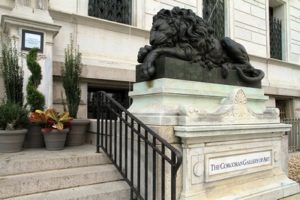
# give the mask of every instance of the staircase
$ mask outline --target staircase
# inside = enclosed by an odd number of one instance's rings
[[[68,147],[62,151],[48,151],[44,149],[35,149],[25,150],[19,153],[5,154],[0,154],[0,199],[19,200],[83,200],[87,199],[92,200],[125,200],[129,199],[130,188],[126,182],[122,180],[122,176],[104,153],[95,153],[95,146],[91,145],[84,145],[77,147]]]
[[[177,173],[182,161],[182,153],[179,151],[137,118],[130,113],[121,105],[104,92],[98,92],[95,102],[97,112],[96,139],[96,149],[94,145],[86,145],[75,147],[68,147],[62,151],[48,151],[44,149],[29,149],[18,153],[4,154],[0,154],[0,199],[13,200],[130,200],[137,199],[141,200],[156,199],[167,199],[176,200],[180,193],[176,191],[177,183]]]

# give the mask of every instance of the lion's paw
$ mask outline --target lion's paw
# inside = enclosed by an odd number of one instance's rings
[[[152,46],[146,45],[145,46],[140,48],[138,53],[138,57],[137,61],[140,63],[144,63],[143,62],[148,53],[152,50]]]

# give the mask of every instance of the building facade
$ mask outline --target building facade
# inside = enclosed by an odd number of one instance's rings
[[[39,62],[42,66],[43,80],[39,89],[45,94],[47,107],[62,108],[63,91],[60,79],[60,68],[64,61],[64,50],[70,42],[70,34],[79,46],[83,62],[81,89],[82,95],[79,116],[92,118],[94,114],[91,103],[95,91],[104,90],[108,92],[125,106],[130,105],[130,100],[127,94],[135,80],[135,67],[137,63],[137,53],[139,48],[149,43],[149,32],[152,22],[152,17],[162,8],[170,9],[175,6],[190,9],[210,22],[219,38],[227,36],[244,45],[249,53],[251,62],[254,67],[261,69],[265,72],[265,77],[262,82],[266,95],[271,96],[267,106],[279,108],[282,118],[300,117],[300,0],[116,0],[112,1],[104,0],[4,0],[0,2],[1,32],[15,38],[17,47],[20,51],[21,63],[24,68],[25,80],[29,73],[23,58],[27,51],[22,49],[22,35],[24,31],[31,31],[43,34],[43,50],[40,54]],[[0,79],[0,94],[3,98],[3,83]]]

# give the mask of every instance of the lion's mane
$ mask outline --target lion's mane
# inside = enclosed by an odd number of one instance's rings
[[[212,49],[214,44],[213,41],[214,36],[213,35],[213,29],[203,19],[198,16],[191,10],[187,9],[183,9],[175,7],[171,10],[167,10],[163,9],[158,12],[153,18],[153,25],[159,20],[166,20],[169,25],[173,28],[174,32],[171,37],[172,37],[172,42],[174,46],[177,45],[182,48],[186,50],[187,57],[191,57],[194,53],[202,56],[211,49]]]

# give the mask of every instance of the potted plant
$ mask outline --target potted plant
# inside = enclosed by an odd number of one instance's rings
[[[37,61],[38,48],[34,48],[29,51],[29,52],[26,58],[28,69],[30,70],[31,74],[31,75],[28,80],[28,83],[26,88],[27,92],[27,103],[29,106],[32,113],[36,110],[43,110],[43,109],[45,105],[45,99],[44,95],[40,92],[38,90],[38,86],[39,86],[42,79],[41,68]],[[26,136],[24,146],[28,148],[40,148],[44,146],[44,142],[43,137],[41,131],[41,122],[35,122],[31,120],[30,121],[28,134]]]
[[[21,151],[24,141],[25,136],[28,130],[23,128],[28,124],[28,111],[20,105],[12,102],[7,102],[1,105],[0,106],[0,153],[8,153]]]
[[[63,86],[65,93],[67,101],[67,105],[70,115],[73,119],[71,122],[70,131],[68,135],[66,144],[69,146],[74,146],[83,144],[85,139],[85,135],[89,123],[89,119],[78,119],[77,114],[80,102],[81,96],[80,82],[81,68],[81,54],[78,49],[74,47],[74,42],[71,35],[70,44],[65,50],[65,62],[61,70],[61,74]]]
[[[35,116],[31,119],[38,123],[39,122],[43,124],[42,132],[44,137],[45,145],[47,150],[60,150],[64,149],[67,133],[69,132],[69,128],[68,127],[72,118],[70,117],[68,112],[65,112],[59,113],[53,109],[48,109],[45,111],[37,110],[31,115]]]
[[[23,104],[23,71],[21,67],[19,65],[18,53],[15,44],[15,40],[11,41],[10,39],[2,37],[2,48],[1,55],[2,53],[1,65],[1,69],[3,77],[6,97],[7,102],[15,103],[20,105],[21,107]]]
[[[16,152],[21,151],[24,141],[27,130],[23,128],[27,124],[28,120],[27,116],[28,112],[23,106],[23,73],[22,69],[19,65],[18,54],[17,50],[15,46],[15,41],[10,39],[3,36],[2,39],[1,62],[1,66],[0,66],[3,77],[6,97],[6,103],[0,105],[0,153],[9,152]]]

